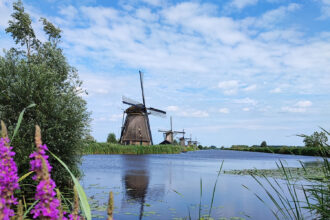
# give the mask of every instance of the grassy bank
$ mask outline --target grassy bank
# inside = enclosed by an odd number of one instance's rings
[[[288,146],[276,147],[269,146],[267,147],[250,147],[243,145],[234,145],[230,148],[223,148],[223,150],[231,150],[242,151],[259,152],[268,153],[287,154],[299,155],[314,156],[324,156],[329,157],[329,150],[327,150],[327,154],[325,155],[321,152],[320,148],[316,147],[286,147]]]
[[[151,146],[129,145],[124,145],[109,143],[91,143],[85,145],[81,153],[85,155],[90,154],[175,154],[183,152],[195,150],[193,148],[189,147],[184,147],[177,145],[155,145]]]

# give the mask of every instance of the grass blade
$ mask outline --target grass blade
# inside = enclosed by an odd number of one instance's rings
[[[64,168],[68,171],[72,179],[73,180],[78,193],[80,202],[81,208],[84,213],[87,220],[91,220],[91,210],[88,201],[87,197],[82,187],[79,182],[76,178],[72,173],[65,163],[61,160],[55,155],[52,152],[48,151],[55,159],[59,161]]]
[[[22,181],[33,173],[35,172],[33,171],[31,171],[25,174],[21,177],[19,178],[18,182]]]
[[[26,109],[31,108],[37,105],[35,104],[30,104],[30,105],[23,109],[19,116],[16,126],[14,130],[14,132],[11,138],[11,140],[12,142],[14,138],[17,133],[21,123],[23,119],[24,111],[25,113]]]
[[[221,164],[220,169],[218,173],[217,178],[214,185],[212,196],[210,207],[209,212],[209,217],[211,217],[211,213],[213,205],[215,192],[217,183],[222,170],[223,165],[224,161],[224,159]]]
[[[36,200],[36,201],[32,203],[30,207],[26,210],[23,216],[23,219],[25,219],[27,215],[31,210],[39,201],[40,200]]]
[[[197,219],[201,219],[201,214],[202,204],[201,206],[202,200],[202,177],[200,180],[200,196],[199,211],[199,218]]]

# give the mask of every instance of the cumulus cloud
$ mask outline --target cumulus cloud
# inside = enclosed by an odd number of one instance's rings
[[[231,111],[227,108],[221,108],[220,107],[219,112],[225,114],[227,114]]]
[[[320,0],[321,6],[321,16],[318,18],[321,20],[329,19],[330,17],[330,1],[328,0]]]
[[[257,86],[258,85],[254,84],[249,86],[248,86],[243,89],[243,90],[248,92],[251,91],[256,90]]]
[[[254,5],[257,4],[258,0],[234,0],[228,4],[230,5],[228,6],[233,7],[238,9],[242,9],[248,6]]]
[[[258,102],[256,100],[246,97],[248,98],[238,99],[234,99],[233,102],[239,104],[245,104],[255,106]]]
[[[280,109],[285,112],[297,113],[301,113],[306,112],[308,107],[312,106],[312,102],[308,100],[302,100],[304,101],[299,101],[292,106],[285,106]]]
[[[295,106],[304,108],[312,106],[312,102],[308,100],[304,100],[306,101],[298,101],[295,105]]]
[[[270,93],[281,93],[282,91],[282,89],[278,87],[276,88],[275,88],[271,90],[270,89]]]
[[[175,112],[179,110],[179,107],[177,106],[168,106],[167,108],[166,106],[166,111],[170,111]]]
[[[230,81],[225,81],[219,82],[218,87],[223,90],[224,94],[229,95],[231,95],[236,94],[239,87],[239,82],[236,80],[228,80]]]
[[[166,106],[166,111],[169,111],[175,113],[175,115],[181,116],[184,117],[201,118],[209,117],[209,113],[206,111],[199,110],[188,108],[181,108],[177,106],[168,106],[167,108]]]
[[[123,114],[112,114],[109,119],[111,121],[118,121],[122,120]]]

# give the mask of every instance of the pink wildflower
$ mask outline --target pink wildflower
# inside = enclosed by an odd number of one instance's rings
[[[33,171],[37,174],[32,178],[40,183],[37,186],[35,197],[36,200],[40,200],[31,212],[33,214],[33,218],[41,218],[45,217],[54,220],[59,218],[59,212],[58,208],[60,204],[58,199],[56,198],[56,194],[54,190],[56,186],[54,181],[51,178],[50,172],[52,168],[48,161],[48,157],[46,154],[46,150],[48,150],[47,146],[42,144],[41,139],[40,128],[36,125],[36,133],[35,140],[37,148],[37,151],[32,153],[30,156],[33,160],[30,161],[31,169]]]
[[[18,181],[17,168],[16,164],[13,158],[16,152],[11,152],[12,148],[9,144],[9,140],[7,136],[6,128],[3,122],[1,120],[2,130],[2,135],[4,137],[0,139],[0,219],[9,220],[11,216],[14,216],[14,211],[10,208],[12,204],[17,204],[17,200],[14,196],[14,191],[19,189]]]

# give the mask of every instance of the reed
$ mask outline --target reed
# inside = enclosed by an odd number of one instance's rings
[[[271,153],[282,154],[302,155],[309,156],[323,156],[330,157],[329,153],[328,152],[325,156],[324,153],[320,148],[316,147],[290,147],[286,146],[278,147],[270,147],[272,146],[264,147],[248,147],[244,145],[240,146],[239,145],[235,145],[230,148],[224,148],[224,150],[246,151],[253,152]]]
[[[133,154],[137,155],[142,154],[175,154],[191,150],[193,150],[189,148],[176,145],[155,145],[151,146],[129,145],[124,145],[109,143],[91,143],[83,147],[81,152],[83,155],[94,154]]]

